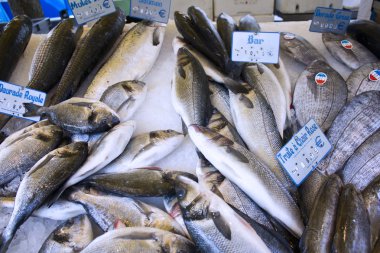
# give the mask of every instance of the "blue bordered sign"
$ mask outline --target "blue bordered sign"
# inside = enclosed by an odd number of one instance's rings
[[[315,81],[318,86],[322,86],[326,83],[328,78],[327,74],[323,73],[324,72],[320,72],[316,74],[315,77]]]
[[[294,135],[290,141],[278,152],[276,157],[281,165],[287,172],[295,184],[299,186],[317,166],[326,156],[330,152],[332,147],[329,141],[314,120],[312,119],[298,132]]]
[[[128,14],[132,17],[150,20],[162,23],[168,23],[170,11],[171,4],[171,0],[131,0],[130,5],[130,14]]]
[[[99,18],[106,15],[113,13],[116,9],[114,4],[112,0],[67,0],[69,6],[72,11],[77,22],[80,25]]]
[[[279,56],[280,34],[272,32],[262,32],[258,33],[250,32],[233,32],[231,56],[232,61],[239,62],[252,62],[269,63],[274,64],[278,63]]]
[[[23,103],[33,103],[40,106],[44,105],[46,98],[46,93],[16,85],[1,81],[0,82],[0,113],[6,114],[17,117],[23,118],[34,121],[39,121],[41,117],[22,117],[26,110]]]
[[[313,18],[310,26],[309,31],[313,32],[317,32],[324,33],[329,32],[341,34],[345,33],[349,24],[351,18],[352,12],[348,10],[337,9],[321,7],[316,7]]]
[[[351,50],[353,47],[352,43],[348,40],[343,40],[342,39],[341,44],[345,49],[347,49]]]
[[[375,82],[380,80],[380,70],[378,69],[374,69],[376,70],[371,71],[369,75],[369,79],[370,81],[374,81]]]

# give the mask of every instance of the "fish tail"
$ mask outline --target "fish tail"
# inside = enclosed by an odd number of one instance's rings
[[[26,111],[23,115],[25,117],[40,116],[41,112],[40,113],[40,108],[42,108],[42,107],[32,103],[23,103],[24,107],[25,107]]]
[[[13,235],[9,237],[5,236],[6,229],[5,229],[1,237],[0,238],[0,253],[6,253],[8,250],[10,244],[13,238]]]

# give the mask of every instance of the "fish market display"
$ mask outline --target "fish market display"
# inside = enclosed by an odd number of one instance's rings
[[[165,33],[165,27],[157,23],[153,23],[149,21],[140,22],[130,29],[122,40],[113,54],[99,71],[90,85],[86,92],[85,97],[92,99],[100,99],[105,90],[112,85],[125,80],[141,80],[152,68],[157,58],[160,51]]]
[[[125,15],[119,8],[115,12],[98,20],[91,28],[89,32],[81,39],[68,64],[58,85],[51,103],[53,105],[57,104],[73,96],[78,88],[81,81],[110,50],[120,36],[122,32],[125,22]]]
[[[379,58],[380,58],[380,25],[375,23],[375,22],[367,20],[355,20],[357,21],[350,22],[350,23],[347,28],[347,34],[355,39],[366,47],[375,55]]]
[[[223,42],[227,52],[229,54],[231,53],[232,45],[232,33],[238,29],[238,27],[234,19],[226,13],[222,12],[218,17],[216,22],[217,26],[217,30]]]
[[[336,59],[344,64],[348,67],[354,70],[360,67],[365,64],[369,63],[373,63],[378,61],[377,57],[371,53],[368,49],[361,44],[355,40],[347,36],[338,34],[330,33],[322,33],[322,39],[324,44],[328,50],[334,57]]]
[[[27,111],[23,116],[47,116],[50,122],[61,127],[63,129],[71,133],[94,133],[107,131],[120,122],[118,115],[105,104],[96,100],[74,97],[59,104],[48,107],[42,107],[29,103],[24,105]]]
[[[373,90],[380,90],[380,79],[379,75],[380,71],[380,62],[375,63],[370,63],[366,64],[355,70],[351,73],[346,82],[348,90],[348,100],[350,101],[353,97],[362,93],[366,91]]]
[[[297,81],[294,93],[293,103],[295,110],[297,119],[300,125],[303,126],[313,118],[320,128],[325,131],[329,128],[341,109],[345,105],[347,98],[347,87],[343,78],[332,68],[325,61],[313,61],[300,76]]]
[[[163,130],[161,131],[154,131],[134,137],[129,143],[121,155],[100,171],[102,173],[120,173],[127,172],[131,169],[144,167],[152,165],[175,150],[182,142],[185,136],[173,130]]]
[[[91,223],[89,219],[86,215],[81,215],[65,222],[61,225],[56,228],[46,240],[39,251],[39,253],[65,252],[69,253],[72,252],[72,253],[82,251],[93,239],[93,235]]]
[[[124,81],[113,85],[106,89],[102,96],[101,95],[100,101],[106,104],[118,114],[120,118],[121,122],[131,119],[133,115],[136,111],[143,103],[145,99],[147,91],[147,87],[145,83],[138,81]]]
[[[239,23],[239,30],[241,31],[245,31],[260,32],[261,30],[261,28],[259,24],[256,19],[252,15],[248,14],[240,18]]]
[[[158,229],[152,228],[140,228],[137,227],[133,228],[123,228],[107,232],[103,235],[97,238],[87,247],[81,253],[112,253],[116,252],[123,253],[152,252],[195,252],[194,244],[189,240],[182,236]]]

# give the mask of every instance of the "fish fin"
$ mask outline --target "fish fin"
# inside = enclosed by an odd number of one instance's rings
[[[127,228],[127,226],[119,219],[117,219],[114,223],[114,229]]]
[[[49,154],[47,155],[36,163],[31,170],[27,172],[29,176],[33,174],[35,172],[40,168],[47,164],[49,161],[55,157],[55,155],[51,154]]]
[[[76,103],[70,103],[71,105],[81,107],[86,107],[90,109],[92,108],[92,103],[84,102],[78,102]]]
[[[134,204],[137,209],[143,214],[147,217],[148,221],[150,219],[149,217],[153,212],[151,211],[147,208],[146,208],[145,204],[137,200],[136,199]]]
[[[214,186],[213,184],[210,190],[219,197],[223,200],[225,200],[224,196],[223,195],[220,191],[218,187],[214,184]]]
[[[243,84],[231,78],[225,78],[223,81],[224,84],[226,88],[227,88],[233,92],[235,94],[242,93],[247,94],[249,91]]]
[[[184,135],[186,136],[188,133],[188,129],[186,125],[182,119],[181,118],[182,126],[182,130]]]
[[[39,116],[44,113],[42,112],[40,112],[40,108],[42,108],[42,107],[32,103],[23,103],[24,107],[25,107],[26,111],[23,115],[25,117]]]
[[[226,148],[226,152],[229,153],[230,153],[236,157],[241,162],[245,163],[249,163],[249,160],[240,152],[234,148],[230,146],[227,146]]]
[[[218,230],[226,239],[231,240],[231,230],[227,221],[221,216],[220,212],[216,211],[217,212],[210,212],[211,217],[215,225]]]
[[[50,196],[46,201],[47,205],[49,208],[60,198],[63,193],[67,188],[66,185],[64,185],[61,187]]]
[[[153,33],[153,42],[152,40],[153,46],[156,46],[160,44],[161,43],[160,38],[160,33],[159,29],[161,28],[157,27],[156,27]]]
[[[254,108],[253,104],[244,94],[240,94],[239,99],[238,97],[239,101],[241,101],[244,105],[245,107],[250,108]]]
[[[263,74],[265,71],[263,65],[259,64],[256,64],[258,70],[260,74]]]
[[[15,139],[11,142],[7,144],[7,148],[8,147],[16,143],[17,142],[18,142],[28,137],[33,135],[32,133],[28,132],[26,133],[21,135],[17,138]]]

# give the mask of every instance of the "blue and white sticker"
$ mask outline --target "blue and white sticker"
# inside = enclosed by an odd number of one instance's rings
[[[332,146],[327,138],[314,120],[310,120],[300,131],[296,133],[288,143],[278,152],[276,156],[280,164],[287,172],[295,184],[299,186],[318,165],[327,155],[332,150]]]
[[[322,86],[326,83],[328,78],[327,74],[323,73],[324,72],[320,72],[316,74],[315,77],[315,82],[318,86]]]
[[[369,80],[375,82],[380,80],[380,70],[378,69],[374,69],[376,70],[371,71],[369,75]]]
[[[256,62],[274,64],[278,63],[279,57],[280,35],[279,33],[271,32],[262,32],[258,33],[250,32],[240,32],[233,32],[231,56],[232,61],[239,62],[251,62],[258,63]]]
[[[116,11],[115,4],[114,6],[113,0],[67,0],[68,4],[74,15],[76,22],[80,25],[99,18],[112,13]]]
[[[171,0],[131,0],[130,3],[130,14],[128,14],[132,17],[149,20],[158,22],[163,23],[168,23],[171,5]]]
[[[309,31],[313,32],[317,32],[324,33],[329,32],[341,34],[345,33],[350,22],[352,14],[352,12],[348,10],[337,9],[321,7],[316,7],[313,18],[310,26]]]
[[[343,40],[342,39],[341,44],[345,49],[349,49],[350,51],[353,47],[353,44],[348,40]]]
[[[41,117],[23,117],[23,115],[26,111],[26,110],[23,104],[26,103],[32,103],[40,106],[44,105],[46,98],[46,93],[35,90],[21,86],[12,84],[6,82],[0,81],[0,113],[6,114],[12,116],[23,118],[34,121],[39,121]]]

